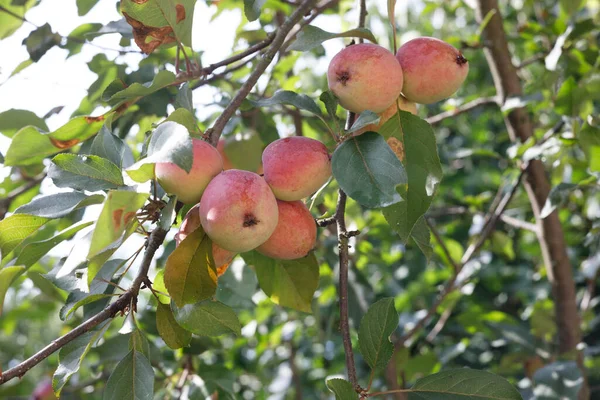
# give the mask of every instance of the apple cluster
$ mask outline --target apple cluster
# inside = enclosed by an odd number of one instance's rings
[[[262,176],[254,172],[224,168],[224,158],[218,150],[202,139],[193,139],[193,163],[189,174],[174,163],[157,163],[155,169],[156,178],[166,192],[177,196],[183,203],[194,204],[185,217],[176,238],[177,245],[189,234],[201,226],[212,241],[212,251],[218,275],[222,274],[236,254],[253,250],[275,259],[290,260],[305,257],[316,245],[317,228],[314,218],[302,200],[318,190],[331,177],[331,157],[325,145],[319,141],[305,137],[289,137],[276,140],[265,148],[262,155]]]
[[[329,88],[336,96],[343,107],[357,114],[367,110],[380,114],[380,124],[361,130],[358,134],[368,130],[377,130],[397,112],[397,108],[416,114],[416,103],[429,104],[445,99],[457,91],[467,76],[469,67],[468,62],[461,52],[449,44],[439,39],[428,37],[420,37],[409,41],[399,48],[396,55],[383,47],[373,44],[358,44],[347,47],[340,52],[331,60],[327,75]]]

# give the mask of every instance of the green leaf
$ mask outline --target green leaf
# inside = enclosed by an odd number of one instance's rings
[[[103,124],[104,116],[97,117],[81,116],[72,119],[64,125],[55,131],[48,134],[41,132],[33,126],[24,127],[15,134],[6,155],[5,164],[10,166],[35,164],[40,162],[46,157],[68,149],[86,140],[96,134]]]
[[[568,362],[555,362],[538,369],[533,376],[534,386],[533,391],[536,400],[550,400],[577,399],[580,390],[584,382],[580,369],[573,360]]]
[[[67,41],[65,45],[61,46],[69,51],[67,58],[79,53],[83,47],[90,34],[95,33],[102,29],[103,25],[99,23],[85,23],[75,28],[68,36]],[[87,2],[93,1],[94,3],[98,0],[78,0],[78,2],[82,1]]]
[[[176,321],[171,308],[167,305],[160,303],[158,303],[156,314],[156,323],[157,329],[161,337],[170,349],[176,349],[188,346],[191,340],[192,334],[181,327]]]
[[[109,282],[111,282],[115,273],[124,266],[126,260],[118,259],[112,259],[104,264],[90,283],[89,287],[89,291],[84,291],[77,289],[70,292],[64,305],[59,312],[59,316],[62,321],[66,320],[79,308],[86,305],[108,297],[112,294],[112,291],[106,292],[109,287]]]
[[[58,187],[70,187],[77,190],[88,190],[93,191],[119,187],[124,185],[123,177],[120,168],[108,160],[98,156],[90,155],[70,154],[65,153],[54,156],[48,175]]]
[[[132,151],[123,140],[111,133],[110,128],[105,124],[100,131],[95,137],[89,150],[90,154],[101,157],[110,161],[118,167],[121,168],[129,168],[134,162]]]
[[[325,106],[329,116],[332,120],[337,120],[337,110],[339,101],[335,95],[330,91],[326,91],[321,94],[319,98]]]
[[[560,7],[569,17],[573,17],[585,2],[584,0],[561,0],[559,1]]]
[[[139,84],[141,83],[134,83],[125,89],[115,93],[110,97],[110,101],[121,100],[121,101],[144,97],[172,84],[177,80],[175,74],[169,71],[163,70],[156,75],[151,83]],[[132,1],[127,1],[126,3],[135,3]]]
[[[600,172],[600,129],[589,124],[586,124],[580,131],[578,135],[578,139],[580,146],[585,153],[589,163],[590,170],[596,172]]]
[[[324,41],[335,38],[349,37],[366,39],[374,43],[378,43],[371,31],[365,28],[360,28],[354,29],[340,33],[333,33],[325,31],[315,26],[307,25],[303,29],[298,35],[296,40],[289,46],[288,50],[305,51],[310,50],[322,44]]]
[[[311,98],[303,94],[299,94],[295,92],[287,90],[278,90],[271,98],[263,99],[256,101],[250,100],[248,101],[256,107],[267,107],[285,104],[294,106],[299,109],[307,111],[320,117],[322,117],[321,110]]]
[[[252,134],[248,135],[244,135],[240,140],[228,140],[225,144],[224,149],[224,153],[235,168],[250,171],[257,171],[261,164],[262,158],[263,142],[257,134]]]
[[[358,393],[354,389],[351,383],[343,379],[337,378],[326,380],[326,384],[329,390],[335,394],[336,400],[358,400]]]
[[[87,259],[91,260],[88,269],[88,282],[91,282],[95,276],[99,268],[127,237],[131,235],[137,226],[136,212],[142,207],[147,198],[147,194],[128,191],[110,191],[104,203],[103,209],[100,215],[93,233],[90,247]]]
[[[577,184],[561,182],[561,183],[551,189],[549,194],[543,207],[541,211],[540,217],[545,218],[551,214],[557,208],[567,203],[570,195],[574,190],[578,188]]]
[[[152,135],[148,148],[147,157],[139,161],[130,167],[127,172],[131,178],[140,183],[154,178],[154,164],[160,162],[170,162],[174,163],[187,172],[191,170],[193,160],[192,147],[192,142],[188,131],[184,126],[174,122],[165,122],[158,126]]]
[[[153,283],[153,287],[157,292],[167,293],[166,287],[164,283],[164,269],[160,269],[157,273],[154,279]],[[170,304],[171,300],[169,296],[165,295],[166,294],[157,293],[158,300],[163,304]]]
[[[24,214],[14,214],[0,222],[0,249],[3,259],[18,245],[29,236],[38,230],[42,226],[47,223],[50,219]]]
[[[178,108],[171,113],[164,121],[172,121],[179,124],[184,126],[190,133],[194,133],[197,135],[201,134],[197,124],[196,118],[192,112],[185,108]]]
[[[2,315],[5,296],[8,289],[13,282],[25,271],[25,267],[21,266],[11,266],[0,269],[0,316]]]
[[[425,220],[425,217],[421,217],[417,222],[413,228],[410,235],[426,258],[429,260],[433,253],[433,248],[431,244],[431,236],[430,231]],[[385,214],[385,208],[384,211]]]
[[[177,109],[182,108],[188,111],[193,115],[194,114],[193,97],[193,93],[188,81],[179,88],[176,96],[175,103]]]
[[[49,130],[44,120],[40,118],[34,113],[27,110],[11,109],[0,113],[0,133],[7,137],[11,138],[21,129],[26,126],[34,126],[42,130],[47,131]]]
[[[58,355],[59,360],[59,364],[53,375],[52,384],[56,396],[60,396],[62,390],[64,386],[68,381],[71,376],[77,373],[84,358],[92,346],[101,334],[102,330],[96,331],[87,332],[71,341],[62,347]]]
[[[95,6],[98,1],[99,0],[77,0],[76,3],[78,11],[78,16],[81,16],[80,17],[85,15]]]
[[[319,278],[319,265],[315,255],[312,253],[303,258],[295,260],[277,260],[264,256],[257,252],[253,252],[248,258],[248,262],[254,266],[260,287],[273,302],[282,306],[291,308],[308,313],[312,313],[312,300],[315,292],[318,286]]]
[[[566,80],[564,81],[559,90],[556,97],[554,110],[560,114],[568,116],[573,116],[577,115],[580,101],[582,100],[579,93],[577,83],[572,75]]]
[[[0,12],[0,39],[6,38],[14,33],[23,23],[23,18],[26,12],[32,7],[37,4],[37,0],[28,0],[20,4],[16,4],[8,0],[1,3],[10,13],[4,12]]]
[[[34,63],[31,59],[28,58],[20,63],[11,73],[9,77],[9,78],[14,76],[16,75],[25,69],[30,66]]]
[[[167,260],[165,269],[164,282],[170,296],[179,307],[210,298],[215,294],[217,285],[217,278],[215,262],[212,256],[212,242],[201,227],[197,229],[187,236],[171,254]]]
[[[359,136],[351,138],[341,144],[335,151],[332,158],[332,171],[340,187],[351,197],[363,206],[371,208],[385,207],[403,200],[396,190],[396,186],[406,184],[407,180],[406,173],[402,165],[383,137],[373,132],[367,132]]]
[[[494,231],[491,238],[492,242],[492,248],[494,253],[505,256],[508,260],[513,261],[515,258],[515,253],[513,247],[513,240],[506,233],[498,231]]]
[[[365,360],[375,372],[379,371],[386,367],[393,353],[394,347],[389,338],[398,326],[399,322],[398,314],[395,308],[393,298],[385,298],[378,301],[372,305],[362,319],[360,324],[358,336],[359,340],[359,348]]]
[[[237,335],[241,335],[241,325],[234,310],[220,302],[210,301],[205,301],[195,304],[187,304],[179,309],[173,301],[171,307],[176,321],[185,329],[195,334],[202,336],[219,336],[224,334],[233,333]]]
[[[150,359],[150,345],[147,339],[143,333],[136,326],[130,336],[129,343],[129,350],[134,350],[141,353],[148,359]]]
[[[518,391],[507,381],[503,378],[488,372],[469,369],[456,369],[442,372],[428,376],[417,381],[408,393],[408,400],[511,400],[523,400]]]
[[[93,221],[90,221],[69,227],[53,237],[44,241],[34,242],[27,244],[20,253],[17,259],[16,264],[25,266],[27,268],[33,265],[53,248],[60,243],[73,237],[79,231],[93,224]]]
[[[26,204],[16,209],[14,214],[26,214],[53,219],[60,218],[69,214],[73,211],[80,208],[84,208],[90,205],[103,203],[105,197],[99,194],[90,196],[80,192],[62,192],[38,197]]]
[[[132,350],[117,365],[110,376],[106,384],[103,397],[104,400],[150,400],[153,398],[154,378],[154,371],[148,359],[140,352]]]
[[[26,47],[32,61],[35,62],[39,61],[47,51],[56,45],[59,45],[62,37],[58,34],[52,32],[51,26],[47,23],[42,26],[32,31],[26,39],[24,39],[23,43]]]
[[[260,15],[261,10],[266,1],[267,0],[244,0],[244,13],[249,22],[254,21],[258,19]]]
[[[380,119],[381,119],[379,115],[371,111],[367,110],[362,112],[358,117],[350,129],[346,132],[347,134],[355,132],[360,130],[371,124],[375,124],[379,123]]]
[[[403,143],[405,156],[404,163],[406,170],[408,185],[401,187],[401,194],[405,201],[391,206],[384,209],[384,215],[390,225],[404,240],[409,236],[418,220],[427,212],[435,195],[443,174],[437,151],[437,147],[434,133],[430,125],[423,120],[407,112],[401,111],[385,123],[380,132],[386,139],[392,136]]]

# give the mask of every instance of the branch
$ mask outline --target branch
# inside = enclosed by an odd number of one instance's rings
[[[328,9],[333,7],[338,4],[339,0],[331,0],[326,2],[317,4],[314,8],[309,17],[303,20],[298,24],[298,28],[289,34],[281,48],[284,53],[294,40],[303,27],[307,25]]]
[[[102,311],[75,328],[68,333],[60,337],[29,358],[18,365],[6,371],[0,375],[0,385],[16,377],[21,377],[29,370],[61,348],[83,334],[90,331],[103,322],[113,317],[118,313],[124,311],[130,304],[132,300],[136,300],[141,286],[147,275],[150,265],[155,253],[165,239],[167,231],[158,227],[149,236],[147,245],[143,260],[138,274],[131,286],[126,292],[120,295],[116,301],[108,306]]]
[[[358,384],[350,335],[348,305],[348,281],[349,259],[348,245],[349,237],[345,221],[345,209],[347,196],[343,190],[339,188],[338,195],[338,201],[336,209],[335,218],[337,227],[339,256],[339,294],[340,298],[339,302],[340,310],[340,325],[345,353],[347,371],[349,380],[355,388]]]
[[[484,97],[473,100],[462,105],[452,110],[446,111],[428,118],[425,120],[431,125],[436,125],[447,119],[472,110],[481,106],[494,104],[499,106],[499,99],[495,96],[491,96],[489,97]]]
[[[215,122],[212,128],[207,131],[207,135],[209,142],[215,146],[225,126],[248,95],[266,69],[271,63],[274,57],[281,47],[287,35],[295,25],[310,9],[315,0],[304,0],[300,5],[280,27],[268,49],[261,60],[257,64],[254,70],[249,76],[236,95]]]
[[[12,202],[19,196],[25,193],[36,186],[41,183],[47,174],[43,173],[29,180],[22,186],[13,190],[4,198],[0,200],[0,220],[4,219],[5,216],[9,209]]]

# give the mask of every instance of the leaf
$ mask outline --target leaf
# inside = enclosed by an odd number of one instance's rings
[[[196,118],[193,113],[188,110],[184,108],[178,108],[171,113],[164,121],[172,121],[184,126],[189,132],[197,135],[201,135],[201,132],[198,127],[197,123]]]
[[[58,187],[70,187],[74,189],[96,191],[111,188],[116,188],[124,185],[123,177],[120,168],[108,160],[98,156],[90,155],[64,154],[59,154],[53,158],[52,162],[54,167],[49,170],[49,176]]]
[[[555,362],[538,369],[533,376],[534,386],[533,391],[536,400],[550,400],[577,399],[579,392],[582,387],[584,381],[580,369],[573,360],[568,362]]]
[[[27,244],[20,253],[17,259],[16,264],[25,266],[27,268],[31,266],[49,252],[50,250],[63,241],[71,239],[75,234],[86,227],[90,226],[94,221],[90,221],[69,227],[53,237],[44,241],[34,242]]]
[[[160,269],[157,273],[154,279],[153,283],[153,287],[157,292],[168,293],[164,283],[164,269]],[[160,293],[156,293],[159,301],[163,304],[170,304],[171,300],[169,296]]]
[[[250,100],[248,101],[256,107],[265,107],[285,104],[294,106],[299,109],[307,111],[320,117],[322,117],[321,110],[311,98],[303,94],[299,94],[295,92],[287,90],[278,90],[271,98],[263,99],[256,101]]]
[[[148,55],[159,46],[173,44],[178,41],[189,47],[192,47],[192,38],[191,34],[195,0],[147,0],[143,1],[122,1],[121,10],[127,21],[133,27],[133,34],[136,44]]]
[[[31,59],[28,58],[20,63],[11,73],[9,77],[9,78],[14,76],[16,75],[25,69],[30,66],[34,63]]]
[[[234,168],[251,171],[257,171],[261,164],[262,158],[262,152],[264,145],[258,134],[251,134],[249,135],[245,135],[239,140],[228,140],[225,144],[223,151]]]
[[[98,1],[99,0],[77,0],[76,3],[78,11],[78,16],[81,16],[80,17],[85,15],[95,6]]]
[[[7,9],[10,13],[4,12],[0,12],[0,39],[6,38],[14,33],[23,23],[23,18],[26,12],[32,7],[37,4],[37,0],[28,0],[19,4],[6,0],[2,4],[3,7]]]
[[[407,186],[401,187],[404,201],[383,210],[384,215],[390,225],[403,239],[409,236],[418,220],[427,212],[435,195],[443,174],[437,151],[437,147],[434,133],[430,125],[423,120],[407,112],[401,111],[385,123],[380,132],[386,139],[392,136],[403,143],[405,157],[404,162],[407,178]]]
[[[362,112],[358,117],[350,129],[346,132],[347,134],[355,132],[360,130],[371,124],[378,124],[381,119],[379,115],[371,111],[367,110]]]
[[[189,84],[189,82],[185,82],[179,89],[176,96],[175,103],[177,109],[182,108],[188,111],[192,114],[194,113],[193,99],[193,95],[192,90]]]
[[[566,204],[572,191],[578,188],[577,184],[561,182],[561,183],[551,189],[549,194],[543,207],[540,214],[540,218],[545,218],[551,214],[557,208],[562,206]]]
[[[249,22],[255,21],[259,18],[261,10],[266,0],[244,0],[244,13]]]
[[[129,168],[134,162],[132,151],[123,140],[113,134],[108,126],[105,124],[100,130],[100,131],[95,137],[89,150],[90,154],[98,156],[108,160],[120,168]]]
[[[590,170],[596,172],[600,172],[600,129],[589,124],[586,124],[580,131],[578,134],[578,139],[580,146],[585,153],[589,163]]]
[[[91,35],[97,32],[102,29],[103,25],[99,23],[87,23],[80,25],[74,29],[69,34],[67,38],[66,44],[60,46],[69,51],[67,58],[77,54],[81,52],[81,50],[89,37],[91,41]],[[78,2],[83,1],[89,2],[91,1],[95,2],[98,0],[78,0]]]
[[[354,389],[351,383],[343,379],[337,378],[326,380],[326,384],[329,390],[335,394],[336,400],[358,400],[358,393]]]
[[[156,314],[156,324],[158,332],[169,348],[176,349],[188,346],[191,340],[192,334],[181,327],[179,325],[176,321],[171,308],[167,305],[160,303],[158,303]]]
[[[75,117],[55,131],[48,134],[41,132],[33,126],[24,127],[15,134],[6,155],[5,164],[10,166],[35,164],[40,162],[46,157],[68,149],[86,140],[96,134],[101,127],[106,116],[112,112],[98,117],[85,116]]]
[[[148,359],[150,359],[150,345],[147,339],[141,331],[135,325],[135,329],[131,333],[129,341],[129,350],[134,350],[141,353]]]
[[[25,214],[14,214],[0,222],[0,249],[3,259],[18,245],[29,236],[49,221],[49,219]]]
[[[21,266],[11,266],[0,269],[0,317],[3,312],[4,300],[9,287],[25,270],[25,267]]]
[[[308,313],[312,313],[312,300],[315,292],[318,286],[319,278],[319,265],[315,255],[312,253],[303,258],[295,260],[277,260],[264,256],[257,252],[253,252],[248,258],[250,263],[255,267],[257,277],[261,288],[265,293],[274,303]]]
[[[133,165],[126,171],[133,180],[141,183],[154,178],[154,164],[158,162],[173,162],[188,173],[191,169],[193,159],[192,148],[192,142],[187,129],[183,126],[174,122],[165,122],[159,125],[153,133],[148,148],[147,157],[139,161]]]
[[[233,333],[237,335],[241,335],[241,325],[234,310],[220,302],[210,301],[205,301],[195,304],[187,304],[179,309],[174,302],[170,303],[176,322],[187,330],[195,334],[202,336],[219,336],[224,334]]]
[[[319,98],[324,104],[329,115],[332,120],[337,120],[337,115],[336,115],[339,102],[336,96],[330,91],[326,91],[321,94]]]
[[[136,211],[142,207],[146,200],[148,194],[125,191],[110,191],[104,203],[104,205],[93,232],[91,243],[87,258],[92,261],[88,267],[88,282],[91,282],[95,276],[99,268],[127,237],[134,231],[137,226]],[[95,266],[91,265],[94,261]]]
[[[488,400],[523,400],[518,391],[507,381],[503,378],[488,372],[469,369],[456,369],[442,372],[428,376],[417,381],[408,393],[408,400]]]
[[[14,214],[27,214],[52,219],[60,218],[69,214],[73,211],[80,208],[84,208],[90,205],[103,203],[105,197],[99,194],[90,196],[80,192],[63,192],[39,197],[26,204],[16,209]]]
[[[167,260],[165,268],[164,282],[170,296],[179,307],[210,298],[215,294],[217,285],[216,267],[212,255],[212,242],[200,226],[194,231],[188,235],[171,254]]]
[[[56,45],[60,44],[62,37],[58,34],[52,32],[51,26],[47,23],[31,32],[27,38],[23,40],[23,43],[26,47],[32,61],[35,62],[39,61],[47,51]]]
[[[0,113],[0,132],[5,136],[10,138],[21,129],[26,126],[34,126],[45,131],[49,130],[44,120],[40,118],[34,113],[27,110],[15,109],[11,109]]]
[[[559,1],[560,7],[569,17],[573,17],[585,2],[584,0],[561,0]]]
[[[78,371],[85,356],[101,334],[102,330],[96,331],[87,332],[64,345],[60,350],[58,356],[59,360],[59,364],[53,375],[52,384],[56,396],[60,396],[62,390],[64,386],[68,381],[70,377]]]
[[[433,253],[433,248],[431,244],[431,236],[430,231],[425,221],[425,217],[421,217],[417,222],[413,228],[410,235],[417,245],[425,257],[429,260]]]
[[[104,400],[124,400],[128,399],[137,400],[150,400],[153,398],[154,378],[154,372],[150,363],[146,357],[138,351],[132,350],[119,362],[110,376],[106,384],[103,397]]]
[[[576,116],[578,112],[579,102],[582,100],[581,95],[574,77],[570,77],[564,81],[559,90],[556,97],[554,110],[560,114],[568,116]]]
[[[169,71],[164,70],[157,73],[152,82],[141,84],[137,82],[122,90],[115,93],[110,97],[110,101],[121,100],[128,100],[147,96],[159,90],[172,84],[176,81],[176,77],[174,73]]]
[[[379,371],[386,367],[393,353],[394,347],[389,338],[398,326],[399,322],[399,317],[394,305],[394,298],[385,298],[378,301],[372,305],[362,319],[360,324],[358,336],[359,340],[359,348],[365,360],[375,372]]]
[[[295,41],[289,46],[288,50],[303,51],[308,51],[322,44],[324,41],[335,38],[349,37],[366,39],[374,43],[378,43],[371,31],[365,28],[360,28],[354,29],[340,33],[333,33],[325,31],[313,25],[306,25],[298,35]]]
[[[403,200],[396,190],[396,186],[406,184],[407,180],[406,173],[402,165],[383,137],[373,132],[367,132],[359,136],[351,138],[341,144],[334,152],[332,158],[332,171],[340,187],[351,197],[363,206],[371,208],[385,207]]]

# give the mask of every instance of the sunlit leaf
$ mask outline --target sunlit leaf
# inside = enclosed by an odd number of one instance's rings
[[[312,25],[306,25],[298,35],[296,40],[289,46],[289,50],[304,51],[310,50],[328,40],[335,38],[349,37],[366,39],[374,43],[378,43],[375,37],[371,32],[371,31],[365,28],[358,28],[340,33],[333,33],[322,30],[322,29]]]
[[[188,304],[180,308],[176,306],[174,302],[171,305],[175,319],[183,328],[197,335],[204,336],[219,336],[225,334],[233,333],[237,335],[241,335],[241,326],[236,314],[233,309],[219,302],[207,300],[199,303],[192,304]]]

